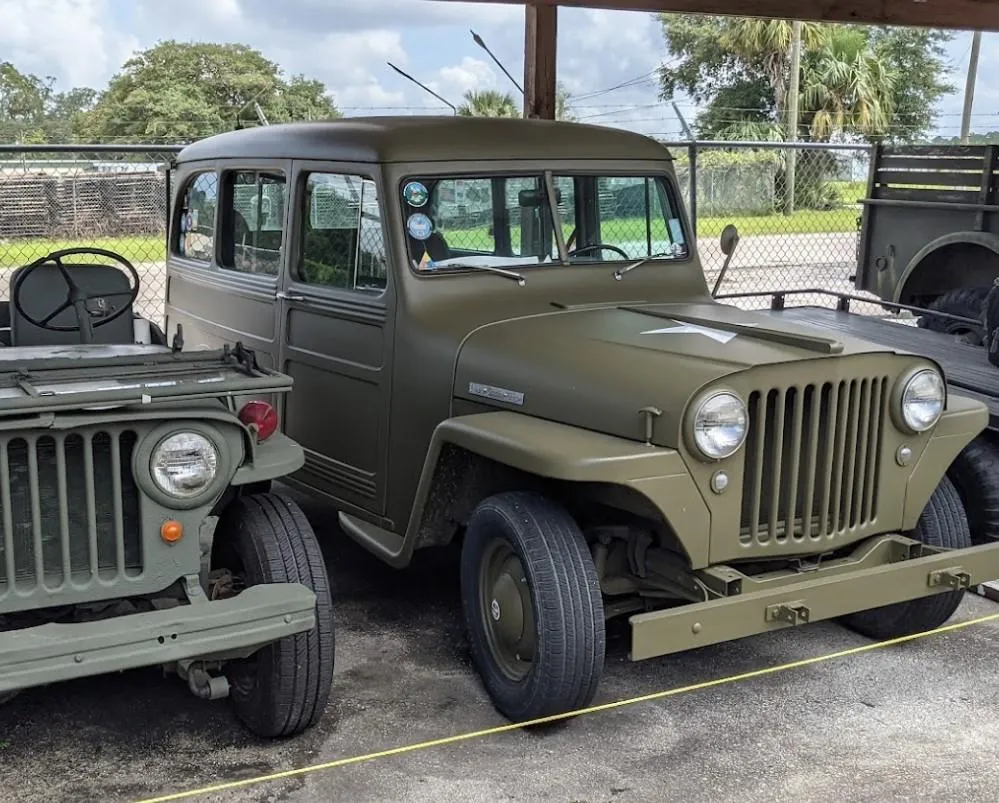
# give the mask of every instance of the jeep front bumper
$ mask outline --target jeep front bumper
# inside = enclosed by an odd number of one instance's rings
[[[222,600],[198,602],[165,610],[127,615],[92,622],[65,624],[50,623],[30,628],[0,633],[0,694],[71,679],[210,656],[262,646],[286,636],[311,629],[315,624],[316,595],[301,584],[266,584],[249,587],[236,596]]]
[[[851,556],[808,571],[761,578],[747,576],[730,567],[712,567],[708,573],[716,588],[727,595],[707,601],[631,616],[632,636],[630,660],[641,660],[841,616],[873,608],[973,586],[999,578],[999,542],[955,551],[936,549],[900,535],[884,535],[865,543]]]

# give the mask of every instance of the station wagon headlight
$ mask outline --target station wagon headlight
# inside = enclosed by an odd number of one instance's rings
[[[945,398],[945,389],[943,379],[937,371],[930,369],[922,369],[913,374],[905,383],[901,396],[901,410],[904,423],[914,433],[925,432],[936,424],[942,414]]]
[[[740,448],[746,438],[748,418],[746,406],[740,397],[727,391],[723,391],[708,396],[698,407],[693,419],[692,432],[694,443],[699,451],[706,457],[713,459],[723,459],[731,456]]]
[[[214,480],[218,469],[219,455],[217,448],[207,437],[194,432],[178,432],[160,442],[152,452],[150,469],[153,480],[163,492],[174,498],[187,499],[201,494]]]

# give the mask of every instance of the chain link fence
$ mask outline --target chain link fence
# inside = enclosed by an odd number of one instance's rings
[[[168,198],[167,171],[170,159],[180,148],[158,147],[155,151],[136,146],[0,146],[0,300],[8,301],[11,271],[56,250],[74,247],[97,247],[119,253],[134,265],[142,281],[135,311],[162,324],[165,289],[165,238]],[[78,262],[95,261],[101,258],[84,255],[72,258]]]
[[[856,271],[862,210],[859,200],[866,196],[871,153],[869,146],[849,145],[730,142],[664,143],[670,151],[695,226],[700,256],[710,286],[714,285],[725,259],[719,237],[728,224],[736,225],[740,239],[718,292],[723,293],[749,293],[770,290],[820,289],[875,298],[854,288],[853,277]],[[805,293],[795,297],[793,303],[832,307],[836,300],[820,294]],[[850,311],[881,316],[891,316],[877,303],[852,302]],[[739,306],[756,307],[768,303],[766,298],[736,299]]]
[[[712,287],[725,260],[718,240],[727,223],[737,226],[741,238],[720,288],[721,294],[810,288],[855,293],[852,277],[856,270],[861,199],[865,196],[870,154],[867,146],[730,142],[668,142],[681,186],[682,201],[690,211],[708,284]],[[0,269],[13,269],[60,247],[95,246],[118,252],[134,263],[143,280],[137,311],[160,323],[165,289],[165,236],[169,160],[181,147],[63,145],[59,146],[0,146]],[[329,200],[343,194],[329,182],[316,183],[306,259],[314,281],[377,286],[384,284],[385,270],[377,203],[372,188],[348,188],[365,213],[342,244],[344,231]],[[580,258],[623,260],[682,249],[662,198],[641,180],[608,176],[597,181],[605,247],[578,254]],[[434,229],[457,247],[492,250],[498,234],[491,229],[493,193],[489,180],[440,182],[435,193]],[[522,227],[542,224],[529,214],[536,187],[530,179],[507,182],[507,211],[515,218],[507,234],[514,254],[524,241]],[[201,200],[187,238],[195,251],[214,217],[214,197]],[[560,206],[570,247],[575,227],[572,180],[557,179]],[[411,255],[417,263],[432,262],[434,241],[416,239]],[[421,235],[420,198],[406,198],[412,234]],[[793,302],[833,306],[831,298],[807,293]],[[886,316],[881,306],[854,303],[852,311]],[[9,270],[0,279],[0,301],[9,298]],[[735,301],[746,308],[766,305],[764,297]],[[256,248],[262,238],[254,219],[250,228]]]

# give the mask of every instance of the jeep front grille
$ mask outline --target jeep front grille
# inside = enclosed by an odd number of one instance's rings
[[[125,430],[33,434],[28,436],[0,437],[0,521],[2,525],[2,548],[0,552],[0,601],[12,593],[31,596],[60,589],[78,591],[99,582],[104,584],[142,573],[139,492],[132,478],[131,459],[137,439],[136,432]]]
[[[877,517],[879,477],[884,420],[888,414],[888,377],[874,377],[752,392],[749,401],[749,431],[746,445],[740,541],[745,545],[767,545],[827,540],[869,524]]]

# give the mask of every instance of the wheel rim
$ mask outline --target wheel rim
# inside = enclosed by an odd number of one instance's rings
[[[532,597],[526,573],[519,558],[504,540],[495,539],[486,546],[480,565],[480,616],[491,654],[501,672],[513,681],[522,680],[529,672],[533,662],[536,646]]]

